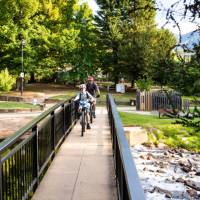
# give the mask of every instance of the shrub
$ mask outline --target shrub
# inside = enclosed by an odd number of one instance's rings
[[[13,76],[9,74],[7,67],[6,69],[1,71],[0,74],[0,89],[3,91],[7,92],[11,90],[13,85],[14,84],[16,80]]]
[[[136,82],[137,88],[141,89],[139,90],[141,91],[145,91],[143,90],[149,91],[151,88],[152,84],[152,80],[150,79],[138,79]]]

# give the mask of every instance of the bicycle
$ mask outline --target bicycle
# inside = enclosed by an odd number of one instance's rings
[[[82,108],[81,111],[81,119],[80,117],[81,123],[81,135],[83,138],[84,134],[84,133],[86,129],[86,124],[87,124],[86,120],[86,116],[88,111],[87,110],[87,102],[83,101],[80,101],[79,106],[80,104]]]
[[[93,116],[94,118],[93,114],[94,110],[93,112],[93,104],[94,106],[93,102],[90,102],[90,113],[89,111],[90,119],[90,123],[93,123]]]

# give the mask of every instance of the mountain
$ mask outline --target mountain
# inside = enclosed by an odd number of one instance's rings
[[[194,46],[194,44],[198,44],[200,41],[200,32],[188,32],[190,33],[183,34],[181,37],[181,44],[183,44],[187,45],[188,48],[192,49]],[[178,36],[177,37],[178,39]]]

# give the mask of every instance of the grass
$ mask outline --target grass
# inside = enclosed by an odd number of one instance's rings
[[[173,123],[171,122],[175,122],[175,119],[169,119],[167,118],[159,119],[158,116],[148,115],[135,114],[129,113],[121,112],[119,113],[125,127],[126,126],[138,126],[149,127],[157,125],[167,125]]]
[[[8,101],[10,102],[5,102],[1,101],[0,104],[0,109],[31,109],[38,108],[38,106],[27,103],[19,102],[12,102]]]
[[[67,94],[62,95],[64,94],[60,95],[54,96],[49,99],[52,99],[63,100],[68,99],[76,95],[77,94],[77,90],[69,90],[65,93]]]
[[[190,100],[194,100],[194,96],[182,96],[183,101],[185,99]],[[200,100],[200,97],[195,97],[196,100]]]
[[[114,99],[118,102],[129,102],[130,100],[131,99],[135,98],[135,93],[131,92],[133,93],[126,93],[124,94],[112,92],[111,94],[113,95]],[[80,91],[76,90],[70,90],[68,91],[67,91],[65,95],[60,95],[51,97],[51,99],[54,99],[63,100],[74,96]],[[99,99],[98,97],[98,101],[102,103],[103,103],[107,100],[106,99],[107,92],[103,91],[101,91],[101,94]]]
[[[156,146],[159,142],[164,143],[170,147],[177,148],[184,148],[192,151],[199,152],[200,152],[200,132],[195,131],[194,129],[189,127],[185,127],[179,124],[175,124],[173,123],[177,120],[173,119],[171,119],[163,118],[159,119],[157,116],[153,116],[136,114],[132,114],[128,113],[120,112],[120,116],[125,127],[126,126],[139,126],[144,127],[147,131],[148,137],[150,142],[155,144]]]

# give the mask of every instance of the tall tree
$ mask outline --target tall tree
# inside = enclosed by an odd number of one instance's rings
[[[95,46],[93,30],[91,10],[89,8],[86,4],[80,5],[78,0],[67,1],[63,0],[56,1],[52,0],[5,0],[1,0],[0,5],[0,67],[3,68],[7,67],[19,74],[21,67],[21,43],[22,39],[26,41],[26,46],[24,49],[24,68],[26,73],[30,73],[33,81],[35,73],[41,77],[50,75],[60,68],[64,68],[67,66],[79,66],[81,60],[85,62],[80,66],[87,66],[87,69],[83,68],[82,71],[88,70],[88,73],[91,73],[91,69],[95,60],[94,50]],[[77,47],[82,45],[82,49]],[[77,70],[79,73],[81,70]]]
[[[152,38],[152,31],[155,30],[155,25],[154,21],[155,13],[155,8],[154,1],[140,0],[108,1],[100,0],[96,2],[99,4],[100,10],[96,18],[96,22],[98,27],[100,37],[99,39],[99,43],[101,47],[101,55],[104,55],[100,59],[102,62],[102,68],[107,72],[111,71],[116,77],[116,82],[120,75],[125,73],[130,75],[131,79],[134,79],[145,72],[148,67],[150,66],[152,58],[152,49],[150,49],[151,43],[154,38]]]

